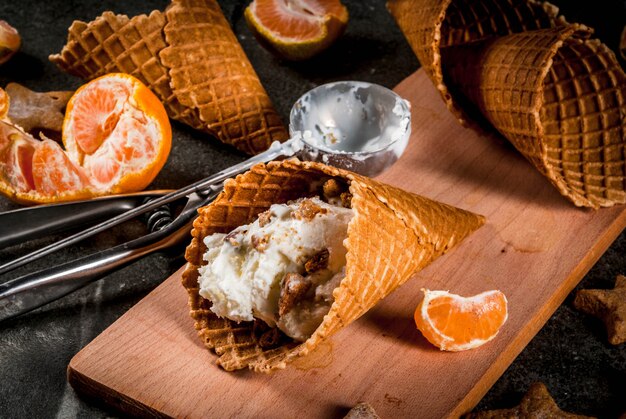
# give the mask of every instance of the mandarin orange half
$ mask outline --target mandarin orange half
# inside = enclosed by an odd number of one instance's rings
[[[254,0],[246,9],[244,15],[249,27],[261,44],[271,51],[288,60],[302,60],[310,58],[330,46],[343,32],[347,25],[349,17],[347,9],[343,6],[339,0]]]
[[[475,348],[486,343],[495,337],[508,317],[507,302],[506,296],[499,290],[488,291],[471,297],[464,297],[444,291],[434,291],[423,289],[424,298],[415,311],[414,317],[417,327],[428,341],[442,350],[451,351],[461,351]]]
[[[96,79],[84,85],[76,91],[68,103],[64,120],[62,136],[65,149],[50,139],[37,140],[9,122],[0,122],[0,192],[15,201],[28,204],[39,203],[50,203],[87,198],[102,195],[132,192],[142,190],[152,182],[167,160],[171,147],[172,131],[164,106],[152,92],[136,78],[123,73],[111,73]]]

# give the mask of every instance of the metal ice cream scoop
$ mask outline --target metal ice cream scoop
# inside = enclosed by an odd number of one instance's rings
[[[111,203],[117,199],[125,199],[126,206],[130,195],[99,199],[111,211],[112,218],[17,259],[0,267],[0,274],[4,273],[147,212],[156,210],[164,205],[184,199],[188,201],[183,211],[175,218],[143,238],[43,271],[17,278],[0,285],[0,320],[24,313],[63,296],[101,277],[111,269],[120,267],[153,251],[176,244],[186,237],[197,208],[210,202],[222,188],[225,180],[249,169],[255,164],[285,157],[297,156],[304,160],[318,161],[369,176],[374,176],[382,172],[398,159],[407,145],[411,128],[409,103],[390,90],[370,83],[347,81],[322,85],[306,93],[293,106],[290,116],[290,139],[283,143],[275,142],[263,153],[183,188],[154,198],[131,209],[121,213],[117,205]],[[75,227],[73,220],[81,211],[80,202],[17,210],[21,220],[36,216],[52,222],[56,217],[57,232],[64,220],[68,226]],[[48,222],[41,228],[30,228],[26,235],[23,228],[7,221],[15,218],[14,210],[0,215],[0,236],[9,237],[19,236],[22,241],[47,234]],[[107,210],[92,211],[101,218]],[[86,201],[85,205],[94,206],[93,201]],[[89,222],[83,215],[81,222]]]
[[[410,107],[409,103],[390,90],[381,86],[369,83],[354,81],[340,81],[319,86],[304,94],[293,106],[290,115],[290,133],[293,139],[299,136],[304,146],[298,154],[301,159],[316,161],[353,171],[366,176],[375,176],[381,173],[394,163],[404,151],[408,143],[411,128]]]

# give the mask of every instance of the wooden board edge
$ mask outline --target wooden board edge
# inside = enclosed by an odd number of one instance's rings
[[[66,372],[66,379],[79,397],[83,398],[92,404],[107,408],[126,416],[158,418],[171,418],[171,417],[153,408],[119,392],[79,372],[81,364],[87,348],[113,328],[127,316],[131,315],[140,303],[157,292],[159,288],[163,286],[165,282],[174,276],[180,277],[186,266],[185,262],[181,267],[177,269],[151,290],[141,299],[106,328],[73,356],[68,364]]]
[[[170,419],[171,417],[140,402],[130,397],[124,395],[78,372],[73,366],[74,357],[67,368],[67,379],[70,384],[78,396],[91,404],[103,406],[103,408],[110,409],[117,413],[134,417],[165,418]]]
[[[626,227],[626,211],[622,211],[619,217],[615,219],[598,240],[595,245],[580,261],[558,290],[553,295],[550,303],[545,306],[543,310],[538,311],[522,330],[516,339],[513,339],[501,354],[487,370],[474,386],[449,414],[448,418],[458,418],[467,413],[471,412],[484,396],[530,342],[547,322],[555,311],[561,306],[569,294],[591,269]]]

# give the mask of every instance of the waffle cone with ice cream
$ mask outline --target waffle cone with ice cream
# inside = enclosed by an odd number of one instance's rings
[[[548,3],[529,0],[510,0],[498,3],[497,8],[491,0],[473,2],[416,0],[390,0],[388,6],[429,76],[441,94],[447,106],[463,124],[488,124],[504,136],[575,205],[596,208],[626,203],[626,77],[613,52],[597,40],[589,39],[592,30],[582,25],[568,24],[563,17],[557,16],[558,9]]]
[[[186,252],[187,266],[183,275],[183,283],[189,294],[189,302],[196,329],[207,347],[219,356],[217,363],[229,371],[248,367],[253,370],[266,372],[283,367],[295,358],[306,355],[331,335],[358,318],[416,273],[480,227],[485,221],[481,216],[418,196],[353,173],[322,164],[292,160],[256,165],[249,171],[226,182],[223,193],[211,204],[199,210],[192,233],[193,239]],[[258,320],[251,322],[237,322],[218,317],[211,310],[212,302],[199,295],[199,268],[206,262],[202,259],[208,249],[202,240],[215,233],[228,233],[238,227],[252,222],[273,204],[286,202],[313,195],[329,178],[347,185],[353,215],[347,227],[345,276],[332,293],[334,300],[323,320],[309,338],[299,343],[283,335],[274,347],[265,347],[262,341],[267,330]]]
[[[255,154],[266,149],[275,140],[282,141],[289,137],[258,77],[215,0],[174,0],[164,12],[154,11],[149,14],[132,17],[106,12],[89,23],[75,21],[69,29],[67,42],[60,53],[50,56],[50,60],[66,72],[87,79],[95,78],[110,72],[126,72],[140,79],[163,101],[170,117],[212,135],[246,153]]]

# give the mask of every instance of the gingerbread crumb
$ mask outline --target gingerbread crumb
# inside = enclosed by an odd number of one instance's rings
[[[256,250],[260,252],[263,252],[267,248],[269,240],[267,236],[259,237],[255,235],[251,235],[251,241],[252,247]]]
[[[240,242],[236,240],[236,236],[240,234],[237,230],[233,230],[224,237],[224,242],[228,242],[230,244],[234,247],[238,247],[242,244]]]
[[[340,199],[342,207],[350,209],[351,207],[352,194],[348,192],[345,192],[340,195]]]
[[[283,279],[281,286],[279,301],[279,316],[282,316],[288,313],[296,304],[299,301],[303,298],[310,288],[312,284],[311,284],[310,280],[297,273],[287,273]]]
[[[310,259],[305,262],[304,266],[307,273],[310,274],[323,269],[327,268],[329,259],[329,253],[328,249],[324,249],[312,256]]]
[[[271,214],[269,210],[267,211],[265,211],[259,214],[258,218],[259,222],[259,227],[263,227],[270,223],[272,214]]]
[[[324,183],[322,188],[324,197],[327,201],[332,198],[338,197],[340,194],[346,190],[345,186],[341,185],[336,179],[329,179]]]
[[[478,419],[531,418],[549,418],[572,419],[591,419],[587,416],[578,415],[562,411],[549,393],[546,386],[542,382],[537,382],[532,384],[518,406],[508,409],[503,409],[470,413],[463,418],[468,419]]]
[[[323,208],[316,204],[310,199],[305,199],[300,202],[299,207],[292,213],[294,218],[299,219],[297,220],[303,219],[307,221],[311,221],[317,214],[325,214],[329,211],[325,208]]]
[[[610,290],[597,289],[579,290],[577,293],[573,303],[575,308],[581,311],[599,318],[605,323],[609,342],[614,345],[618,345],[626,342],[626,276],[618,275],[615,284],[614,289]]]
[[[335,205],[340,205],[345,208],[351,208],[351,202],[352,196],[349,192],[349,188],[347,184],[343,181],[335,179],[328,179],[323,185],[323,197],[325,201]]]

